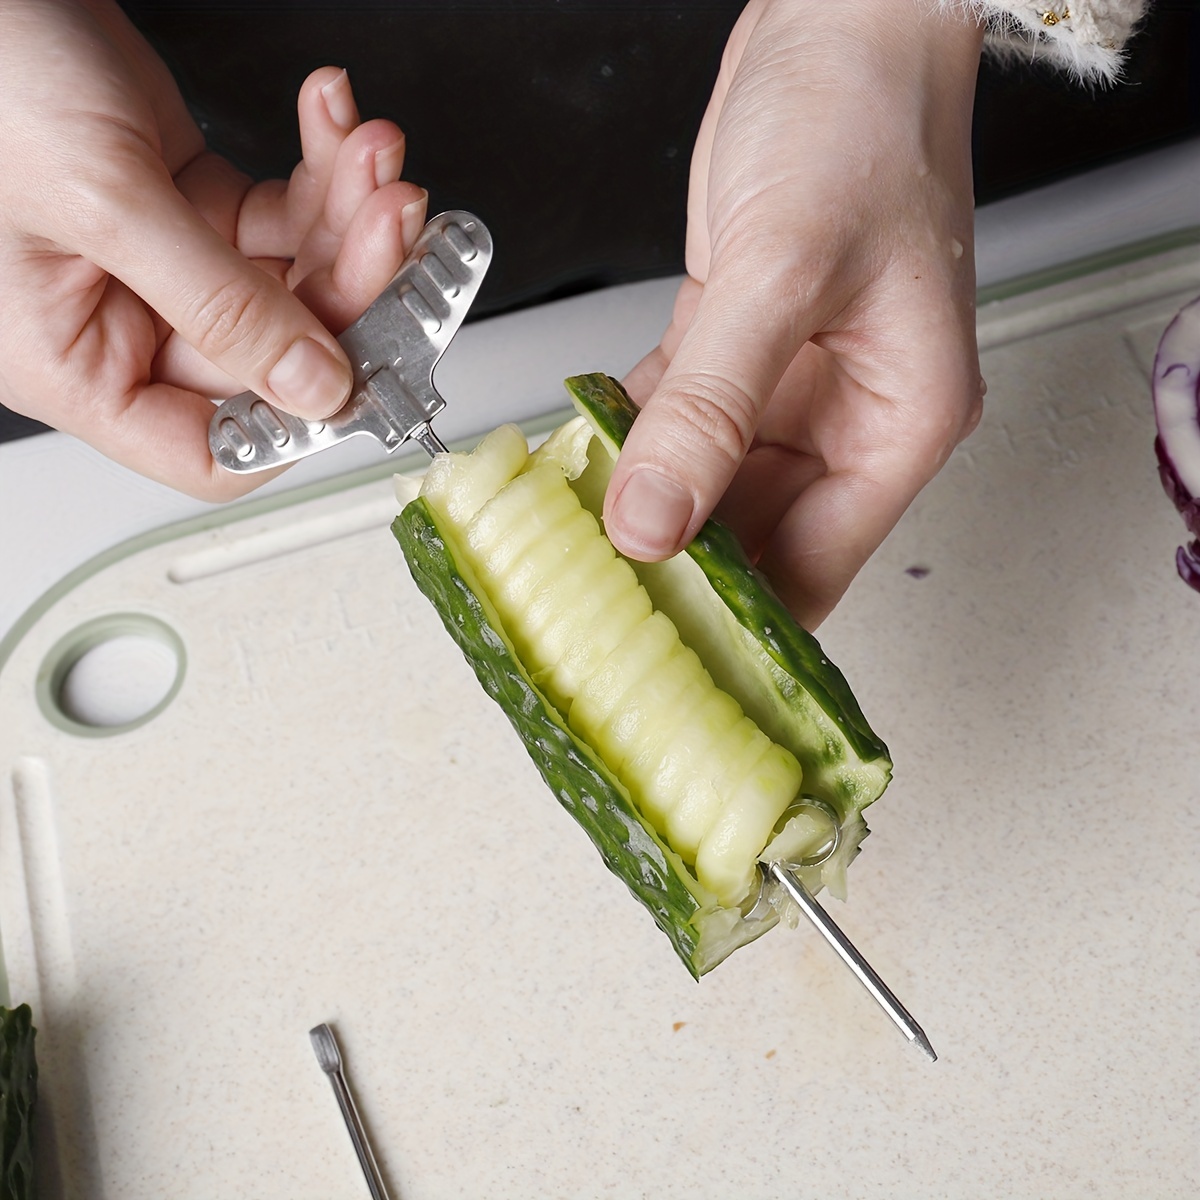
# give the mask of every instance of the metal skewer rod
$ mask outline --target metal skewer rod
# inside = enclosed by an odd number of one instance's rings
[[[319,1064],[330,1080],[344,1120],[373,1200],[389,1200],[388,1193],[344,1074],[341,1054],[331,1027],[323,1023],[312,1029],[309,1035]]]
[[[431,459],[442,453],[447,453],[447,448],[433,430],[431,425],[427,422],[417,427],[412,436],[429,455]]]
[[[769,874],[783,887],[908,1040],[915,1043],[931,1061],[937,1061],[937,1055],[923,1030],[821,905],[809,891],[797,874],[784,863],[774,862],[767,867]]]

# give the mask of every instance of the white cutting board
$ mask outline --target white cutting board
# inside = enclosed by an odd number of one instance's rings
[[[179,527],[115,553],[69,582],[16,632],[0,674],[0,928],[12,999],[34,1005],[39,1033],[48,1193],[93,1198],[360,1197],[366,1190],[306,1030],[326,1019],[338,1030],[365,1120],[396,1199],[590,1197],[720,1200],[787,1197],[1193,1197],[1196,1193],[1197,812],[1200,807],[1200,598],[1175,578],[1172,552],[1183,532],[1156,480],[1147,370],[1157,333],[1200,284],[1195,246],[989,305],[979,319],[990,396],[983,425],[915,504],[821,633],[898,764],[837,917],[924,1026],[942,1058],[932,1066],[901,1038],[810,929],[776,930],[697,984],[556,803],[409,579],[389,531],[390,483],[384,478],[243,514],[235,523]],[[62,637],[113,612],[157,619],[177,635],[187,659],[179,691],[159,715],[127,733],[83,737],[48,719],[35,699],[38,675]]]

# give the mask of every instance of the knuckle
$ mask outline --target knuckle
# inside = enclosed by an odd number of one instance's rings
[[[155,162],[145,143],[129,131],[112,123],[93,120],[86,125],[79,144],[88,145],[93,152],[75,157],[63,167],[50,187],[50,200],[60,228],[72,232],[86,246],[103,247],[127,238],[132,196],[141,192],[154,175],[169,183],[165,165]]]
[[[219,359],[232,354],[242,357],[259,358],[268,325],[268,305],[263,288],[251,280],[232,278],[222,283],[214,290],[192,298],[187,319],[186,337],[201,354],[210,359]]]
[[[673,418],[671,438],[684,455],[699,449],[715,450],[735,466],[744,458],[752,443],[758,423],[758,406],[748,392],[734,383],[714,374],[696,373],[674,382],[670,395],[664,399]]]
[[[952,402],[915,405],[905,410],[903,427],[894,430],[892,450],[904,456],[930,476],[942,468],[949,459],[955,448],[971,434],[982,416],[982,397],[977,396],[966,398],[957,398]]]
[[[857,243],[848,240],[839,223],[830,224],[823,208],[808,212],[788,211],[788,199],[784,196],[777,204],[769,203],[771,196],[769,192],[737,213],[736,219],[729,221],[714,245],[714,257],[733,264],[753,264],[752,276],[763,279],[763,287],[773,292],[806,289],[837,276],[847,259],[855,253]],[[781,219],[781,211],[789,215]]]
[[[88,169],[68,180],[60,181],[55,188],[54,211],[51,215],[52,231],[65,241],[77,244],[82,250],[113,245],[121,235],[123,222],[120,214],[118,181],[106,170]]]

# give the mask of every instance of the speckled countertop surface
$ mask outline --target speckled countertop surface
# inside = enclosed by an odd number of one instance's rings
[[[321,1019],[336,1024],[386,1178],[404,1200],[450,1197],[1173,1197],[1198,1194],[1196,960],[1200,599],[1175,579],[1171,556],[1181,531],[1155,473],[1146,369],[1158,331],[1200,281],[1194,247],[986,307],[979,315],[990,401],[982,426],[914,505],[821,634],[895,756],[897,771],[836,916],[926,1028],[942,1058],[931,1066],[900,1038],[809,929],[776,930],[696,984],[549,795],[413,587],[385,527],[391,503],[385,479],[152,540],[81,579],[21,630],[0,670],[0,918],[10,990],[39,1013],[47,1120],[42,1152],[50,1189],[81,1197],[349,1197],[364,1194],[352,1153],[305,1033]],[[115,737],[78,737],[46,718],[34,699],[38,673],[64,634],[116,611],[165,622],[185,646],[186,668],[176,697],[150,723]]]

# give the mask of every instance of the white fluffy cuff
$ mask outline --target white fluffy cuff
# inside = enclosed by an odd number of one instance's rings
[[[1043,57],[1082,80],[1112,82],[1119,78],[1125,44],[1147,9],[1147,0],[1069,0],[1045,0],[1039,3],[1026,0],[934,0],[940,12],[969,13],[987,24],[986,45],[995,52],[1027,58]]]

